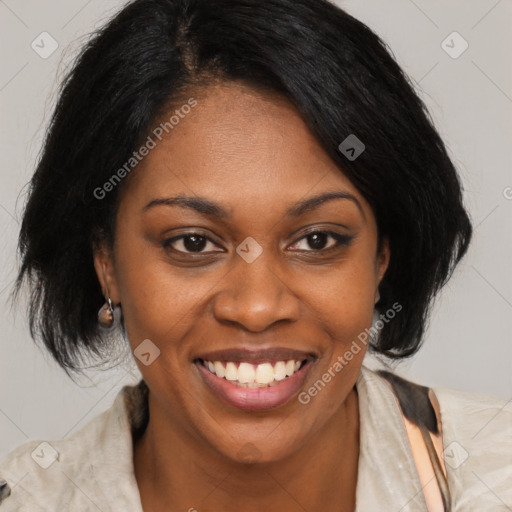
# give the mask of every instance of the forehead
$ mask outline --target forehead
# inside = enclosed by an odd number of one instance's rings
[[[292,203],[306,196],[329,190],[345,190],[365,202],[357,190],[328,155],[310,131],[292,103],[277,93],[253,89],[241,84],[231,82],[214,85],[190,94],[197,104],[192,108],[185,108],[179,102],[154,123],[155,127],[168,126],[159,139],[150,131],[155,145],[137,167],[135,179],[128,185],[128,198],[142,207],[154,198],[181,194],[211,197],[231,209],[252,204],[261,209],[274,209]]]

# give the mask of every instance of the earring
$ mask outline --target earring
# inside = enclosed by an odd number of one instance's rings
[[[99,309],[98,314],[98,322],[102,327],[107,328],[111,328],[114,323],[114,310],[111,298],[108,296],[104,305]]]
[[[378,288],[376,294],[375,299],[375,303],[376,305],[378,301],[379,303],[380,297],[380,293]]]

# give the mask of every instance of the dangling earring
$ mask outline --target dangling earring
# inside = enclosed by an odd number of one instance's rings
[[[111,298],[107,297],[105,304],[99,309],[98,314],[98,323],[103,327],[108,329],[112,327],[114,323],[114,310]]]

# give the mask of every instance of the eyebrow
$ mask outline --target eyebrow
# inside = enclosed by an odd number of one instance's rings
[[[231,214],[218,203],[203,197],[178,195],[173,197],[161,198],[153,199],[141,209],[143,213],[152,208],[163,205],[166,206],[177,206],[194,210],[204,215],[220,219],[230,218]],[[355,196],[347,192],[341,191],[334,191],[317,195],[296,203],[287,209],[285,215],[289,217],[299,217],[305,213],[313,211],[325,203],[337,199],[349,200],[354,203],[358,208],[365,219],[365,215],[361,203]]]

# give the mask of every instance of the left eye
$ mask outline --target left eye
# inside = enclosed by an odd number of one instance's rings
[[[297,249],[297,245],[302,241],[306,241],[306,243],[313,247],[312,251],[319,251],[332,249],[339,246],[349,246],[354,237],[330,231],[315,231],[309,233],[294,243],[291,247]],[[326,247],[326,244],[329,239],[335,241]],[[311,250],[298,248],[299,250],[303,250],[311,252]]]

